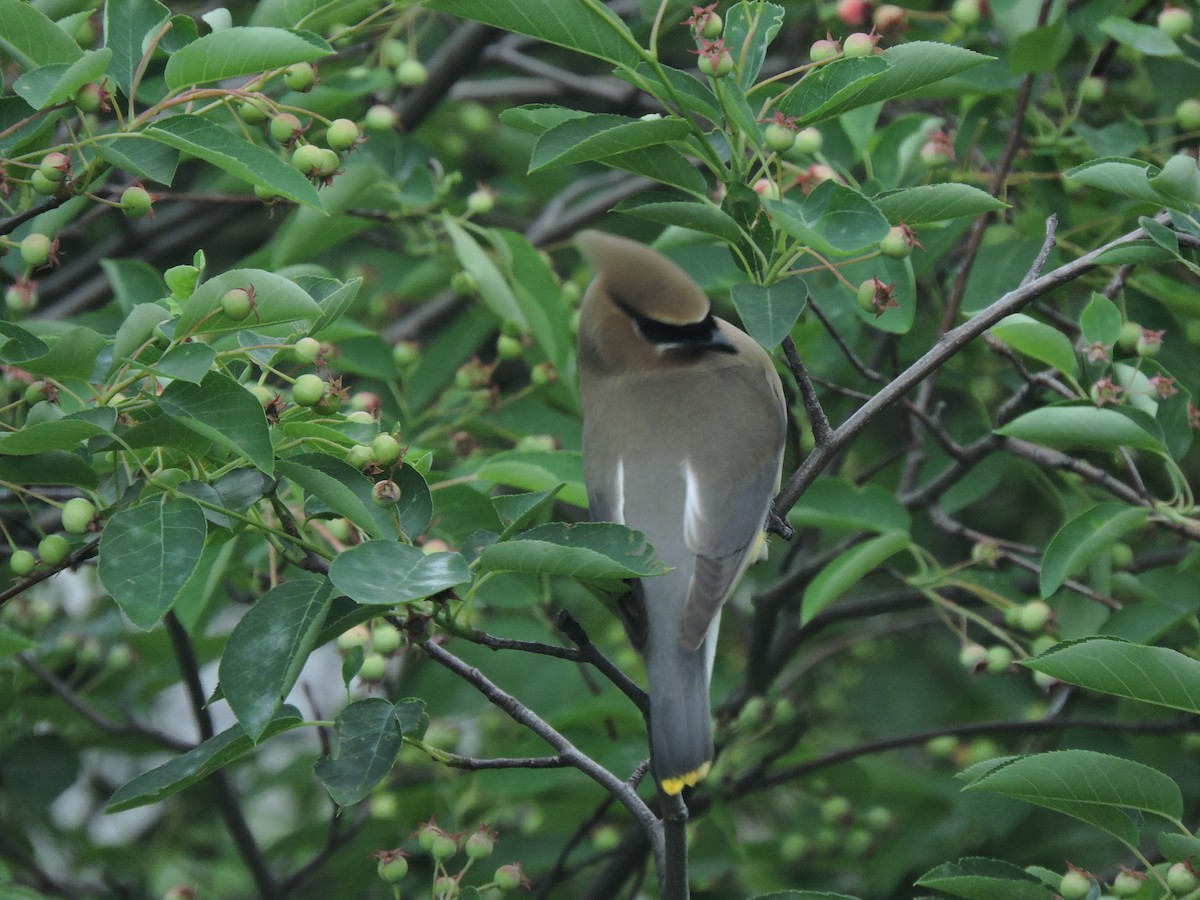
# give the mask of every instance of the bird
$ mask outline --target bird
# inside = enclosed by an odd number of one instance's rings
[[[651,764],[661,791],[672,796],[698,784],[709,772],[714,756],[710,688],[720,612],[748,565],[765,551],[765,525],[781,476],[787,421],[783,387],[770,355],[744,331],[712,314],[709,297],[678,264],[639,242],[596,230],[578,233],[575,244],[596,273],[581,301],[578,336],[578,367],[583,427],[583,467],[591,520],[621,524],[643,534],[668,572],[634,581],[618,603],[628,636],[645,661],[648,682]]]

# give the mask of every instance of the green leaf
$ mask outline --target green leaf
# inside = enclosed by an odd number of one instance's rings
[[[323,213],[324,208],[316,190],[306,177],[271,151],[198,116],[183,114],[158,121],[141,134],[199,158],[252,185],[269,189],[282,196]]]
[[[147,138],[139,134],[103,136],[94,146],[97,156],[117,168],[139,177],[169,186],[172,182],[180,160],[180,153],[175,148]]]
[[[901,221],[910,226],[962,217],[972,217],[991,211],[1008,208],[1008,204],[1004,203],[982,190],[968,185],[948,183],[902,189],[875,196],[871,200],[894,226]]]
[[[109,368],[110,375],[133,358],[136,352],[151,339],[156,326],[171,319],[172,315],[165,307],[155,303],[139,303],[131,309],[119,327],[113,341],[112,362]]]
[[[37,358],[24,360],[20,364],[22,369],[35,374],[62,380],[75,378],[86,379],[91,377],[100,353],[108,343],[103,336],[86,327],[74,327],[62,334],[45,355]]]
[[[887,65],[877,76],[871,77],[867,66],[856,66],[858,78],[826,98],[817,108],[796,110],[789,101],[785,108],[789,115],[801,115],[797,123],[800,127],[835,118],[850,110],[906,95],[988,61],[991,57],[948,44],[916,41],[894,45],[883,52],[879,58]],[[842,61],[838,61],[821,68],[832,68]]]
[[[0,455],[27,456],[57,450],[76,450],[82,441],[95,436],[109,434],[108,430],[93,422],[83,419],[67,417],[62,419],[41,422],[23,427],[20,431],[10,433],[0,436]]]
[[[1045,363],[1071,378],[1078,374],[1078,363],[1072,342],[1063,333],[1052,327],[1021,313],[1017,313],[1008,316],[996,323],[989,331],[1019,352]]]
[[[521,106],[508,108],[499,113],[498,118],[503,123],[534,135],[540,135],[554,127],[573,119],[587,118],[589,114],[582,111],[552,104],[528,104]]]
[[[171,16],[170,9],[155,0],[108,0],[104,6],[104,26],[105,46],[113,53],[108,72],[127,96],[131,93],[133,77],[140,65],[143,57],[143,41],[155,32]]]
[[[641,54],[636,41],[625,24],[603,4],[563,3],[559,0],[427,0],[427,8],[478,21],[597,57],[619,65],[633,67],[641,61]]]
[[[921,876],[916,882],[918,886],[940,891],[970,900],[1054,900],[1055,894],[1035,877],[1017,866],[1004,861],[977,857],[970,857],[940,865]]]
[[[49,18],[31,4],[22,0],[0,0],[0,48],[17,61],[24,70],[28,71],[38,67],[59,63],[71,63],[84,55],[79,45]]]
[[[1122,322],[1121,312],[1113,302],[1102,294],[1093,292],[1088,304],[1080,316],[1081,333],[1085,342],[1112,345],[1119,339]]]
[[[1144,524],[1148,517],[1149,510],[1120,503],[1107,503],[1094,506],[1065,523],[1051,539],[1044,554],[1039,581],[1039,589],[1043,597],[1048,597],[1057,591],[1068,578],[1082,571],[1097,554],[1108,549],[1126,534]]]
[[[1050,72],[1054,70],[1070,48],[1075,36],[1067,25],[1065,17],[1060,17],[1052,23],[1026,31],[1018,35],[1011,45],[1008,60],[1009,67],[1012,72],[1021,74]]]
[[[823,253],[846,254],[857,252],[877,244],[888,232],[890,225],[881,211],[869,200],[858,192],[833,180],[820,183],[811,194],[799,200],[769,200],[765,203],[780,229]]]
[[[724,40],[733,53],[736,66],[738,83],[743,90],[748,90],[758,77],[769,45],[782,27],[784,20],[784,8],[778,4],[767,2],[748,2],[742,1],[724,11]]]
[[[438,552],[427,555],[415,547],[395,541],[375,540],[356,545],[342,552],[330,565],[329,578],[338,590],[359,604],[392,606],[406,602],[423,599],[435,593],[471,580],[471,574],[463,557],[459,553]]]
[[[514,322],[525,330],[529,325],[512,290],[496,265],[470,233],[450,219],[445,219],[443,224],[453,243],[456,255],[463,268],[474,276],[479,288],[480,295],[484,302],[502,321]]]
[[[570,327],[570,311],[564,299],[559,281],[538,250],[525,236],[507,229],[491,229],[489,235],[503,262],[507,280],[512,289],[514,299],[521,310],[537,343],[564,379],[572,378],[575,342]]]
[[[114,813],[158,802],[193,785],[251,751],[255,745],[240,725],[235,725],[204,742],[194,749],[170,760],[166,763],[131,780],[116,791],[105,808],[106,813]],[[286,705],[272,721],[263,736],[271,737],[301,726],[305,720],[296,708]]]
[[[790,333],[806,304],[808,296],[808,290],[804,280],[794,276],[769,286],[750,284],[735,284],[731,290],[731,297],[746,331],[759,343],[770,351],[776,348]]]
[[[207,529],[203,511],[194,501],[183,497],[149,502],[119,511],[104,525],[99,546],[99,577],[103,585],[133,624],[148,631],[169,611],[198,564],[205,544]]]
[[[1200,857],[1200,839],[1192,835],[1187,835],[1165,831],[1158,834],[1157,843],[1160,851],[1166,860],[1173,863],[1180,862],[1191,862]]]
[[[207,344],[195,342],[173,346],[153,367],[154,371],[173,379],[199,384],[214,364],[217,355],[215,350]]]
[[[1159,174],[1148,177],[1148,182],[1152,188],[1175,205],[1182,204],[1186,207],[1200,202],[1200,170],[1196,159],[1185,154],[1177,154],[1168,159]],[[1153,229],[1158,229],[1174,237],[1173,233],[1163,225],[1151,219],[1147,219],[1143,224],[1150,236],[1158,242]],[[1176,243],[1174,252],[1178,252]]]
[[[690,133],[690,126],[681,119],[670,117],[653,120],[644,120],[615,115],[602,114],[581,118],[573,118],[553,127],[540,136],[532,151],[529,172],[575,163],[596,160],[682,139]]]
[[[565,575],[592,580],[634,578],[661,574],[667,570],[657,559],[641,533],[620,525],[605,523],[584,523],[576,525],[550,523],[523,533],[516,539],[492,545],[481,554],[479,565],[484,571],[501,572],[520,572]]]
[[[268,475],[274,475],[274,457],[270,433],[263,408],[257,399],[241,385],[219,372],[211,371],[197,385],[177,380],[168,386],[159,397],[160,408],[177,422],[247,461]]]
[[[244,329],[247,325],[229,318],[221,310],[221,298],[232,288],[254,289],[254,326],[313,320],[321,314],[320,306],[299,286],[289,279],[261,269],[250,268],[229,270],[202,284],[188,299],[176,328],[176,336],[195,333],[213,333]]]
[[[812,71],[796,84],[780,102],[779,108],[785,115],[797,117],[797,126],[803,126],[823,119],[827,110],[836,108],[844,101],[861,93],[867,85],[882,76],[890,67],[882,56],[869,56],[860,58],[839,58]]]
[[[1058,449],[1084,449],[1115,450],[1122,447],[1163,453],[1162,443],[1130,418],[1117,411],[1090,406],[1053,406],[1032,410],[997,430],[999,434]]]
[[[0,456],[0,480],[10,484],[31,485],[70,485],[92,489],[98,485],[98,477],[94,469],[79,455],[61,450],[52,450],[48,452],[25,456]]]
[[[0,658],[4,658],[38,647],[38,642],[30,639],[19,633],[0,627]]]
[[[859,900],[859,898],[839,893],[819,891],[784,890],[756,895],[748,900]]]
[[[333,49],[322,38],[309,32],[291,32],[280,29],[251,26],[239,26],[217,31],[204,36],[173,53],[167,63],[164,74],[167,86],[174,91],[189,86],[254,74],[300,62],[312,62],[330,54]]]
[[[605,157],[598,161],[604,165],[641,175],[665,185],[670,186],[699,197],[706,194],[707,187],[704,178],[683,154],[665,145],[653,146]]]
[[[1092,637],[1083,640],[1061,644],[1034,658],[1022,661],[1024,665],[1062,681],[1091,690],[1200,715],[1200,661],[1168,648],[1141,645],[1107,637]]]
[[[490,499],[500,522],[504,523],[504,531],[497,540],[506,540],[518,531],[525,527],[540,513],[551,506],[564,485],[559,485],[545,491],[501,495]]]
[[[1140,160],[1110,157],[1093,160],[1066,171],[1063,177],[1087,186],[1157,205],[1161,204],[1162,198],[1148,182],[1149,172],[1153,167]]]
[[[81,57],[70,63],[55,63],[26,72],[13,85],[13,91],[37,111],[72,99],[80,88],[86,84],[99,81],[107,69],[111,56],[111,51],[103,49],[86,51]]]
[[[620,68],[614,72],[615,76],[641,89],[643,84],[659,86],[670,84],[683,109],[712,123],[720,122],[722,117],[714,94],[707,84],[687,72],[660,64],[661,73],[665,77],[660,77],[659,70],[645,62],[641,62],[633,72]],[[661,100],[669,99],[672,95],[661,86],[656,90],[650,89]],[[501,121],[509,121],[503,111],[500,115]],[[572,110],[578,116],[587,114]]]
[[[314,766],[314,773],[339,806],[349,806],[362,800],[391,772],[402,744],[404,731],[413,729],[423,706],[423,701],[407,701],[394,705],[383,698],[373,697],[356,701],[345,707],[336,717],[335,730],[338,736],[337,756],[320,759]]]
[[[558,496],[560,500],[582,508],[587,508],[587,494],[583,482],[581,453],[568,451],[514,451],[502,451],[486,460],[474,474],[478,479],[531,491],[547,490],[561,484],[565,485]]]
[[[887,532],[844,551],[831,561],[813,578],[803,595],[801,623],[805,624],[852,588],[878,566],[897,553],[909,547],[913,541],[907,532]]]
[[[230,635],[220,662],[219,676],[222,692],[241,725],[252,740],[257,741],[265,731],[285,698],[295,684],[322,627],[331,602],[331,594],[327,581],[314,579],[286,582],[265,593],[242,617]]]
[[[1156,27],[1113,16],[1103,19],[1098,26],[1100,30],[1117,42],[1148,56],[1167,57],[1181,57],[1182,52],[1176,42],[1160,29]]]
[[[322,506],[349,520],[372,537],[381,538],[395,534],[395,525],[388,513],[375,504],[372,491],[372,482],[356,469],[341,460],[325,454],[307,453],[275,461],[279,474],[303,488],[310,498],[317,498]],[[316,514],[309,499],[305,505],[310,515]]]
[[[1096,157],[1125,157],[1149,142],[1149,137],[1144,127],[1136,120],[1129,119],[1108,124],[1099,128],[1090,127],[1085,123],[1077,121],[1072,125],[1072,130],[1081,138]]]
[[[318,301],[321,313],[309,330],[309,336],[316,336],[339,320],[351,308],[364,280],[359,276],[343,283],[330,279],[332,290],[320,297],[314,296],[314,299]],[[304,285],[306,292],[313,296],[313,288]]]
[[[0,359],[10,363],[20,363],[26,360],[41,357],[49,352],[49,346],[40,339],[25,329],[11,322],[0,321],[0,337],[4,338],[0,346]]]
[[[672,199],[668,195],[654,194],[642,194],[621,202],[612,210],[666,225],[685,228],[714,236],[729,243],[737,243],[743,236],[737,222],[717,206],[705,203]]]
[[[1062,750],[1016,758],[987,772],[966,786],[964,790],[993,792],[1058,811],[1098,827],[1127,844],[1137,844],[1138,828],[1125,809],[1152,813],[1176,820],[1182,815],[1182,799],[1178,785],[1164,774],[1146,765],[1089,750]]]
[[[850,480],[825,476],[817,479],[805,492],[798,503],[788,515],[789,522],[796,527],[837,528],[877,532],[900,531],[908,532],[911,528],[911,516],[892,491],[878,484],[868,482],[859,488]]]

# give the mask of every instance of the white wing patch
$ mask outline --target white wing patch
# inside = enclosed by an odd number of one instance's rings
[[[616,467],[614,489],[615,487],[615,501],[613,505],[612,514],[613,521],[618,524],[625,524],[624,512],[625,492],[623,459],[618,458]]]
[[[694,553],[699,545],[698,537],[701,525],[706,518],[705,513],[701,505],[701,490],[695,473],[689,460],[685,459],[680,463],[685,479],[684,536],[686,544]]]

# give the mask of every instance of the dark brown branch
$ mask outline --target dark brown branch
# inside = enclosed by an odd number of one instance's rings
[[[660,792],[665,852],[665,866],[661,871],[662,900],[687,900],[690,896],[688,873],[688,841],[687,828],[689,812],[682,795],[669,796]]]
[[[649,716],[649,702],[647,694],[593,644],[583,627],[565,610],[561,610],[556,618],[556,627],[576,645],[583,660],[589,663],[604,675],[635,704],[644,716]]]
[[[95,538],[83,546],[71,552],[65,560],[54,566],[47,566],[32,574],[18,581],[10,587],[0,592],[0,607],[13,598],[24,593],[33,586],[44,581],[59,572],[73,567],[97,555],[99,542],[99,538]]]
[[[572,767],[573,763],[563,755],[543,757],[508,758],[476,758],[457,755],[452,755],[441,761],[448,766],[470,771],[519,768],[524,769],[540,769]]]

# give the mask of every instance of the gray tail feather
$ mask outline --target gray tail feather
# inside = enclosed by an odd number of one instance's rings
[[[710,705],[707,662],[704,643],[695,651],[685,650],[678,640],[667,640],[656,646],[652,637],[646,653],[650,701],[651,752],[654,771],[659,781],[694,773],[713,759],[712,713]]]

